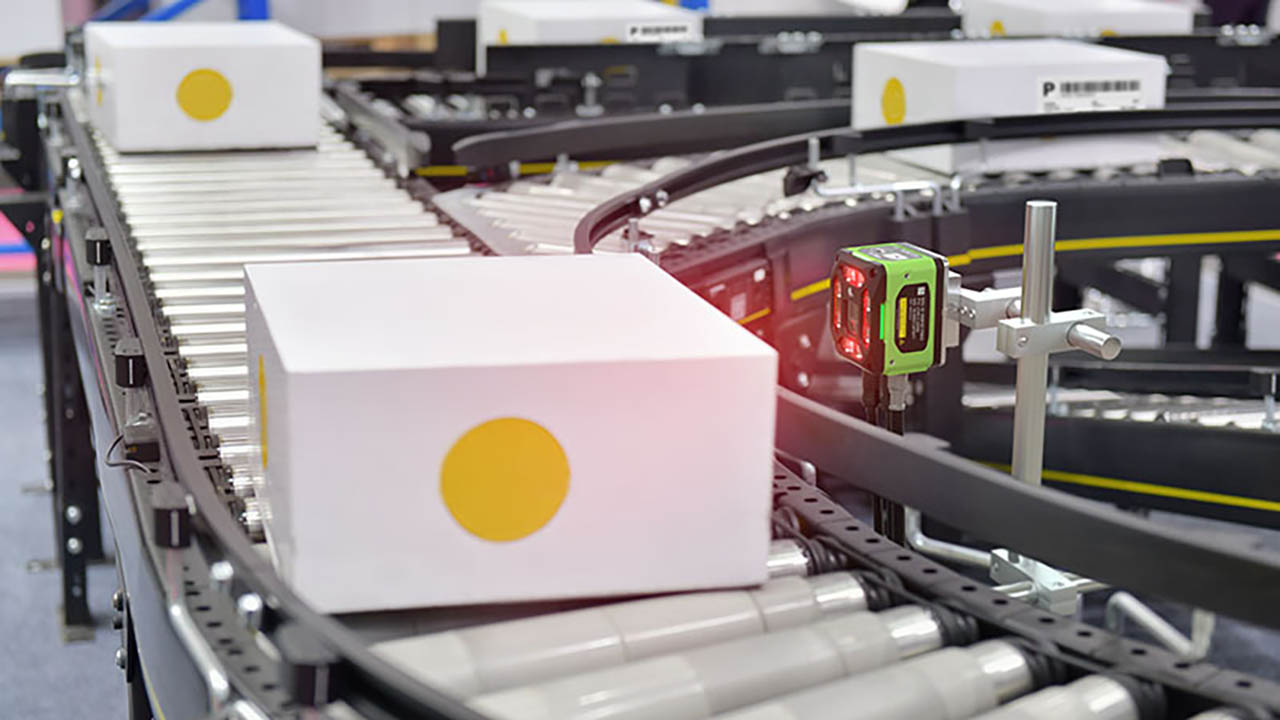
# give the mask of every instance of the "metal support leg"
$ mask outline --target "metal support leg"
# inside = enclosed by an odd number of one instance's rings
[[[47,388],[51,442],[50,450],[54,491],[54,520],[56,548],[62,572],[62,600],[61,617],[65,641],[93,639],[93,619],[88,609],[87,563],[103,556],[100,524],[94,449],[91,445],[88,410],[74,348],[65,296],[55,286],[47,294],[47,319],[50,323],[48,347],[50,382]],[[58,268],[58,245],[56,237],[51,252],[51,268]]]
[[[1154,611],[1128,592],[1116,592],[1108,600],[1105,611],[1105,625],[1115,633],[1122,633],[1126,617],[1132,620],[1153,636],[1160,643],[1181,657],[1191,660],[1199,660],[1207,656],[1211,646],[1212,636],[1216,623],[1216,615],[1200,609],[1193,609],[1191,637],[1185,636]]]
[[[1240,348],[1245,344],[1244,306],[1246,295],[1244,282],[1228,272],[1228,268],[1225,262],[1219,279],[1214,332],[1212,343],[1213,347]]]
[[[1168,281],[1165,310],[1166,342],[1191,345],[1196,342],[1197,318],[1199,305],[1201,256],[1176,256],[1171,259]]]

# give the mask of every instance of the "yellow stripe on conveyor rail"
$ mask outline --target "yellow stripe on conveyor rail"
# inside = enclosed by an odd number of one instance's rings
[[[1259,499],[1213,492],[1174,487],[1143,482],[1125,480],[1054,470],[1043,470],[1042,477],[1045,481],[1099,488],[1137,494],[1157,496],[1199,502],[1273,512],[1280,512],[1280,502]],[[1006,472],[1011,470],[1010,465],[997,463],[983,463]]]
[[[431,165],[416,168],[413,173],[421,177],[468,177],[469,167],[461,165]],[[553,173],[557,165],[552,162],[541,162],[539,163],[520,163],[520,175],[536,175]],[[616,163],[617,161],[609,160],[605,161],[576,161],[577,169],[582,170],[589,170],[602,168]]]
[[[1243,231],[1124,236],[1119,237],[1058,240],[1055,245],[1057,252],[1089,251],[1115,249],[1173,247],[1195,245],[1237,244],[1280,241],[1280,228]],[[948,261],[951,267],[961,267],[980,260],[1018,256],[1023,252],[1023,244],[1013,244],[973,249],[961,254],[949,256]],[[793,302],[828,290],[830,281],[828,277],[792,291],[789,296]]]
[[[1231,244],[1276,241],[1280,241],[1280,229],[1242,231],[1127,236],[1103,238],[1060,240],[1055,245],[1057,252],[1065,252],[1152,247],[1172,247],[1194,245]],[[948,258],[949,263],[956,267],[966,265],[978,260],[1022,255],[1022,243],[974,249]]]

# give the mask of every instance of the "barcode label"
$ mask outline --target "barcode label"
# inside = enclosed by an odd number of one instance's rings
[[[1106,80],[1104,81],[1067,81],[1062,83],[1061,91],[1062,95],[1075,95],[1118,92],[1133,92],[1140,91],[1141,85],[1140,80]]]
[[[699,40],[699,33],[691,22],[656,22],[654,23],[635,23],[627,25],[626,41],[630,43],[658,43]]]
[[[1040,113],[1058,113],[1097,110],[1115,110],[1140,109],[1145,107],[1142,91],[1142,80],[1126,78],[1041,78],[1037,87],[1038,105]]]

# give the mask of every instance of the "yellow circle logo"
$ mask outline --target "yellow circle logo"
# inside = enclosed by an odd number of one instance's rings
[[[229,81],[220,73],[215,70],[205,68],[192,71],[183,78],[177,89],[177,102],[185,114],[195,120],[205,122],[215,120],[225,112],[231,103],[233,94]]]
[[[902,123],[906,114],[906,106],[905,91],[903,85],[897,77],[891,77],[885,84],[882,94],[881,102],[883,119],[887,125],[897,125]]]
[[[465,530],[483,539],[499,542],[519,540],[541,529],[556,515],[568,492],[570,475],[568,460],[558,440],[538,423],[518,418],[499,418],[475,426],[460,437],[447,452],[442,464],[440,490],[443,499],[452,516]]]
[[[995,20],[990,27],[990,35],[995,36],[1006,36],[1006,31],[1005,26],[1001,20]]]

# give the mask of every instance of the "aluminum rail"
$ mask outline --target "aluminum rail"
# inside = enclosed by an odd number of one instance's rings
[[[905,505],[982,539],[1103,582],[1170,599],[1269,627],[1280,627],[1280,582],[1280,554],[1243,541],[1157,525],[1104,504],[1041,487],[1030,486],[996,470],[870,425],[779,387],[777,423],[779,449],[813,462],[823,474]]]
[[[764,141],[714,156],[616,197],[587,214],[574,231],[574,246],[577,253],[589,253],[599,240],[625,226],[628,218],[642,217],[666,203],[731,180],[777,168],[808,162],[810,138],[818,137],[822,158],[886,151],[926,145],[1047,136],[1066,136],[1088,134],[1280,127],[1280,103],[1223,103],[1155,110],[1080,113],[953,121],[861,131],[840,127]]]
[[[826,128],[849,121],[849,100],[845,98],[787,103],[771,103],[682,111],[663,115],[655,114],[563,121],[531,128],[482,134],[462,139],[452,146],[456,163],[476,167],[498,167],[513,161],[551,159],[564,152],[576,159],[601,158],[615,160],[639,158],[665,154],[686,154],[732,147],[765,139]]]

